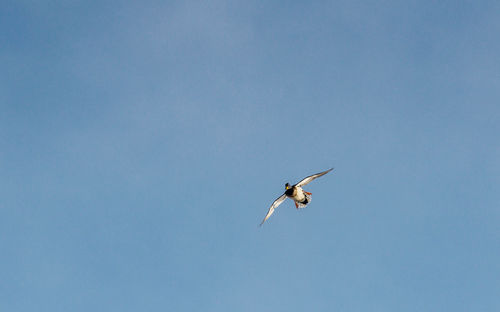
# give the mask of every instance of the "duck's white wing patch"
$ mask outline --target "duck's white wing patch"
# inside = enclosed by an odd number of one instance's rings
[[[309,183],[315,179],[322,176],[326,174],[332,170],[334,169],[332,168],[330,169],[320,173],[314,174],[305,178],[296,184],[296,186],[300,187],[305,185]]]
[[[275,208],[279,206],[286,198],[286,196],[287,195],[283,194],[274,201],[268,211],[267,214],[261,223],[260,226],[273,214]]]

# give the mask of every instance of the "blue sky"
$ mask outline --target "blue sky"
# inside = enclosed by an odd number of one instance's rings
[[[0,178],[0,310],[7,311],[500,311],[500,125],[500,40],[500,5],[494,1],[314,1],[194,1],[190,2],[34,1],[5,1],[0,10]],[[331,167],[336,169],[305,188],[314,194],[311,204],[298,212],[288,199],[261,228],[257,227],[272,201],[282,193],[285,184]]]

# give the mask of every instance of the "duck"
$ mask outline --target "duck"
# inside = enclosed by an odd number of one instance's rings
[[[312,197],[312,193],[306,191],[301,188],[306,185],[315,179],[324,175],[328,173],[334,169],[334,167],[325,171],[315,174],[306,177],[297,183],[293,185],[291,185],[288,183],[285,184],[285,192],[274,201],[270,207],[265,217],[259,226],[262,226],[267,219],[274,213],[275,208],[277,208],[287,197],[293,200],[297,209],[304,208],[310,203]]]

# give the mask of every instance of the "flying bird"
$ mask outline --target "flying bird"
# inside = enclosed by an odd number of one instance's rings
[[[311,200],[312,193],[304,191],[302,187],[315,179],[324,175],[334,169],[332,167],[331,169],[315,174],[309,176],[303,179],[295,185],[291,185],[288,183],[285,184],[285,192],[273,202],[267,213],[267,214],[261,223],[260,226],[272,215],[274,211],[287,197],[293,200],[297,209],[306,207]]]

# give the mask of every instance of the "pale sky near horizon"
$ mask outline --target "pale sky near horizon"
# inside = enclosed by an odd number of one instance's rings
[[[5,1],[0,8],[0,269],[0,311],[500,311],[500,3],[493,1],[268,1]],[[258,227],[273,200],[284,192],[284,184],[335,166],[335,170],[304,187],[314,196],[306,209],[296,210],[291,200],[285,201],[262,227]]]

